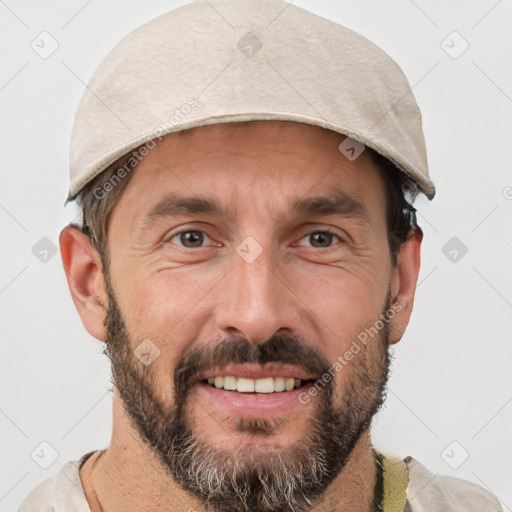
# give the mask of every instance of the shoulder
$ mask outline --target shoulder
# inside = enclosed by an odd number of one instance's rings
[[[26,497],[23,501],[18,510],[18,512],[54,512],[53,503],[52,505],[53,499],[54,478],[48,478],[36,486]]]
[[[432,472],[415,459],[411,457],[406,457],[405,461],[407,465],[409,474],[409,485],[407,491],[408,502],[411,512],[432,512],[436,511],[451,512],[502,512],[502,508],[497,499],[492,494],[475,483],[449,476],[442,475]]]
[[[55,512],[56,510],[70,512],[89,512],[89,508],[81,483],[79,471],[81,466],[94,452],[89,452],[77,460],[67,462],[62,465],[55,476],[45,480],[35,487],[25,498],[18,509],[18,512]]]

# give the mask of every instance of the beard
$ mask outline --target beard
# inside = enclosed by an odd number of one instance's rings
[[[209,443],[207,437],[195,431],[192,419],[187,416],[187,405],[192,401],[190,395],[200,374],[207,370],[229,364],[253,363],[263,365],[272,362],[294,365],[303,369],[319,383],[326,374],[332,374],[332,366],[322,352],[298,336],[278,333],[262,344],[251,343],[244,338],[228,337],[217,343],[202,344],[192,343],[182,353],[176,363],[173,375],[174,392],[172,401],[161,400],[158,383],[151,366],[144,366],[133,353],[138,342],[130,337],[107,275],[105,279],[109,302],[105,320],[108,342],[105,352],[111,360],[113,384],[117,389],[132,425],[174,482],[204,505],[206,509],[218,512],[296,512],[308,510],[319,502],[330,484],[346,465],[357,442],[370,425],[372,419],[383,403],[390,365],[387,320],[377,335],[340,371],[351,372],[341,393],[337,393],[334,378],[324,383],[313,401],[296,412],[302,416],[309,414],[308,424],[301,439],[286,447],[265,444],[285,421],[285,428],[293,428],[293,417],[243,419],[239,417],[235,423],[236,430],[250,435],[252,440],[235,452]],[[382,315],[389,311],[391,302],[389,292]]]

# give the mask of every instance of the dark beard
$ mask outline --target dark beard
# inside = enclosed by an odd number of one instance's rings
[[[383,403],[389,370],[388,325],[360,351],[343,371],[352,371],[351,377],[336,407],[334,379],[324,385],[307,410],[299,408],[298,414],[309,414],[311,418],[305,437],[286,449],[265,449],[265,437],[270,439],[279,422],[287,421],[287,428],[293,428],[293,418],[238,420],[237,430],[252,434],[256,440],[236,452],[217,448],[195,434],[187,414],[187,399],[200,373],[215,366],[230,364],[281,362],[303,368],[318,380],[327,373],[331,365],[322,353],[295,336],[277,334],[263,344],[253,344],[242,338],[228,338],[217,344],[192,344],[184,350],[177,362],[173,376],[174,390],[172,403],[163,402],[156,394],[157,384],[150,366],[144,366],[134,355],[133,350],[138,343],[131,341],[107,275],[106,277],[109,305],[106,317],[108,341],[106,352],[111,360],[113,381],[121,397],[131,422],[173,480],[208,508],[220,512],[296,512],[308,510],[321,499],[329,485],[345,466],[361,434],[369,428],[372,418]],[[383,313],[390,309],[389,294]]]

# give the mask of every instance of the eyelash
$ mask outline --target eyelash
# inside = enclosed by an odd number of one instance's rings
[[[188,233],[200,233],[204,235],[211,240],[211,237],[204,231],[197,229],[185,229],[172,235],[167,241],[172,243],[173,239],[183,234]],[[317,229],[309,232],[300,238],[299,240],[301,240],[312,235],[312,234],[319,233],[325,234],[326,233],[331,235],[338,240],[338,243],[343,241],[341,237],[332,232],[330,229],[326,229],[322,230]],[[305,246],[310,249],[327,250],[337,244],[334,243],[327,247],[321,247]],[[190,247],[186,247],[183,245],[175,244],[183,249],[187,250],[191,250],[205,248],[205,246],[196,247],[194,248]]]

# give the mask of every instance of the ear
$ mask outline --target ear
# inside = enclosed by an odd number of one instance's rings
[[[75,226],[69,225],[61,231],[59,240],[61,255],[69,288],[76,308],[86,329],[92,336],[101,341],[106,341],[105,317],[107,300],[103,278],[101,260],[97,252],[94,248],[88,236]]]
[[[418,226],[409,232],[407,239],[402,246],[397,258],[397,264],[392,273],[391,288],[391,294],[392,308],[396,314],[390,320],[389,325],[390,329],[389,336],[389,343],[393,344],[400,341],[409,322],[413,306],[415,293],[420,267],[420,251],[423,234],[422,230]]]

